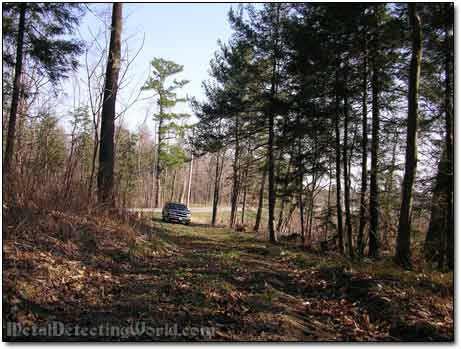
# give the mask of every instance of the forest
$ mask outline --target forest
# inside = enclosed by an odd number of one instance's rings
[[[2,213],[3,245],[3,340],[113,340],[336,341],[454,341],[454,251],[454,3],[287,3],[231,4],[227,18],[232,33],[226,42],[218,37],[213,58],[206,64],[209,76],[201,82],[203,98],[183,93],[190,81],[183,77],[188,63],[157,56],[144,63],[136,59],[149,42],[133,43],[131,35],[124,35],[126,4],[116,3],[100,8],[90,3],[3,3]],[[104,334],[31,337],[20,330],[52,321],[81,326],[111,325],[131,327],[133,321],[159,325],[172,324],[190,330],[179,334]],[[185,203],[191,210],[191,226],[163,223],[159,214],[167,202]],[[142,123],[129,127],[135,105],[152,105]],[[89,16],[97,18],[98,28],[92,28],[90,40],[79,35],[82,21]],[[149,64],[149,76],[136,86],[132,71],[137,64]],[[70,101],[71,109],[64,110],[61,100]]]

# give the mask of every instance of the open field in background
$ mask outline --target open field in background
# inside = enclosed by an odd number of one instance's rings
[[[202,223],[210,223],[212,216],[212,212],[192,212],[192,221]],[[248,209],[250,210],[245,210],[245,214],[243,224],[247,225],[249,229],[252,229],[254,225],[256,217],[256,210],[252,209]],[[217,225],[228,225],[230,218],[230,213],[227,209],[225,212],[218,210],[217,219]],[[261,223],[262,230],[265,230],[265,225],[267,225],[267,221],[266,217],[267,215],[265,209]],[[236,223],[241,225],[241,218],[242,214],[240,210],[238,210],[236,218]]]
[[[212,216],[212,212],[194,212],[194,208],[192,208],[191,218],[193,223],[210,224]],[[256,217],[256,210],[250,209],[245,211],[244,223],[247,227],[248,230],[252,229],[254,225]],[[217,225],[228,225],[230,218],[230,212],[226,209],[224,210],[218,210],[217,221]],[[265,211],[263,211],[261,223],[261,231],[265,230],[267,223],[267,215]],[[161,219],[161,212],[154,212],[152,213],[144,213],[143,216],[148,217],[152,217],[156,219]],[[241,224],[241,211],[238,211],[236,220],[237,224]]]

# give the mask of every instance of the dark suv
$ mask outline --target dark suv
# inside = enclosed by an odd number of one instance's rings
[[[162,217],[163,221],[167,222],[174,221],[188,225],[190,223],[191,217],[190,211],[185,204],[177,203],[170,203],[165,204],[162,211]]]

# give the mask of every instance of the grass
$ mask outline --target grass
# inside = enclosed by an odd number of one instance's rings
[[[210,212],[193,212],[192,215],[192,222],[199,223],[207,224],[211,223],[212,213]],[[245,210],[244,223],[252,227],[255,221],[256,217],[256,211],[252,209]],[[219,225],[224,225],[228,224],[230,217],[230,212],[219,212],[218,208],[217,223]],[[161,219],[161,213],[154,213],[150,216],[156,219]],[[241,211],[239,210],[237,214],[237,222],[241,223]]]

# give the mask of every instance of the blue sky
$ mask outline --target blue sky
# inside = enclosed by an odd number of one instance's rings
[[[184,66],[184,77],[191,81],[186,90],[189,94],[198,96],[201,92],[200,84],[203,79],[207,78],[208,63],[217,47],[217,39],[226,41],[230,35],[230,29],[227,19],[227,13],[231,4],[152,4],[125,4],[125,12],[128,17],[125,23],[127,31],[133,30],[145,33],[145,45],[138,59],[140,67],[149,68],[149,61],[154,57],[160,57],[172,60]]]
[[[208,79],[209,62],[218,47],[217,43],[218,39],[226,42],[232,33],[227,18],[227,14],[231,6],[236,4],[227,3],[191,4],[173,4],[145,3],[141,4],[125,3],[123,9],[123,37],[130,38],[128,42],[133,55],[145,34],[145,40],[143,48],[130,69],[130,77],[133,77],[133,82],[121,91],[121,100],[134,91],[138,91],[142,82],[147,79],[150,68],[149,62],[154,57],[160,57],[174,61],[179,64],[184,65],[184,73],[176,77],[188,79],[190,83],[183,88],[182,94],[202,98],[203,94],[201,86],[202,81]],[[102,28],[103,22],[97,17],[105,8],[110,16],[111,5],[103,4],[90,4],[91,12],[87,12],[80,26],[80,34],[85,40],[90,38],[90,31],[95,33]],[[125,118],[124,124],[131,129],[135,129],[136,125],[142,122],[147,114],[153,114],[153,101],[140,101],[130,109]],[[69,98],[64,104],[72,104]],[[144,93],[142,97],[147,97],[149,93]],[[69,90],[71,84],[65,84]],[[183,111],[186,107],[178,108]]]

